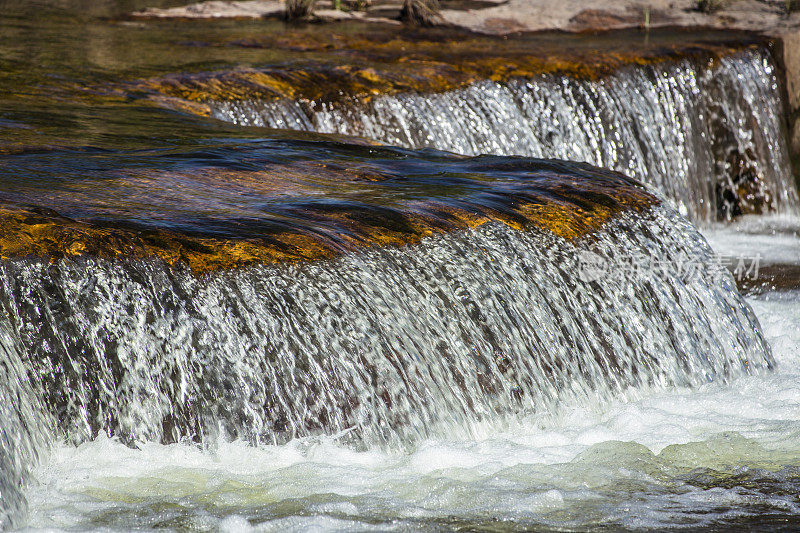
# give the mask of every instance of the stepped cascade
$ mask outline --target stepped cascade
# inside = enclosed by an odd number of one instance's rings
[[[21,400],[3,403],[4,428],[11,428],[15,444],[3,458],[3,489],[17,487],[45,443],[54,438],[78,444],[103,433],[130,443],[192,441],[211,443],[221,438],[268,444],[321,433],[343,435],[357,446],[407,446],[434,435],[469,436],[475,424],[509,415],[542,411],[565,398],[608,397],[632,387],[691,386],[769,369],[773,361],[757,321],[730,278],[692,225],[630,178],[582,164],[487,156],[474,158],[379,148],[311,144],[293,161],[286,159],[286,143],[209,147],[179,159],[170,151],[148,156],[160,171],[119,168],[130,156],[119,154],[114,187],[74,189],[73,181],[36,191],[23,182],[8,189],[4,226],[22,228],[0,243],[4,257],[0,270],[6,396]],[[317,258],[285,251],[296,239],[264,229],[278,222],[293,235],[353,234],[356,248]],[[191,161],[212,159],[249,162],[237,169],[208,166],[201,181],[177,202],[146,177],[155,173],[163,190],[171,190],[171,181],[199,175]],[[234,270],[214,262],[220,246],[227,255],[239,241],[284,254],[257,254]],[[322,171],[293,193],[269,180],[297,167],[308,171],[310,162]],[[59,212],[13,205],[16,194],[45,204],[70,192]],[[133,198],[140,222],[106,206],[108,195]],[[611,266],[598,275],[581,276],[585,254]],[[233,176],[241,183],[262,183],[262,189],[247,188],[247,197],[230,187]],[[202,202],[217,183],[233,194]],[[191,249],[170,266],[170,247]],[[324,190],[327,203],[318,206],[307,199]],[[304,160],[313,151],[340,159]],[[93,155],[84,155],[83,171],[92,168]],[[110,154],[94,156],[105,169]],[[400,184],[411,196],[393,193]],[[17,165],[33,164],[22,154]],[[366,191],[374,203],[362,203]]]
[[[101,2],[102,17],[60,1],[50,7],[8,6],[0,11],[0,410],[0,530],[168,529],[193,531],[345,529],[659,529],[708,525],[728,529],[797,523],[799,464],[798,294],[733,276],[719,254],[761,239],[793,247],[798,201],[787,145],[776,43],[758,35],[708,30],[650,29],[591,35],[535,34],[505,39],[442,28],[422,29],[358,22],[295,26],[272,20],[133,20],[107,16],[119,3]],[[785,265],[766,265],[786,287],[798,286]],[[754,223],[770,229],[771,235],[731,234]]]
[[[655,187],[675,202],[681,213],[700,223],[730,218],[745,213],[796,212],[798,205],[786,144],[779,87],[773,62],[768,51],[759,48],[712,60],[692,58],[624,68],[611,75],[593,81],[555,75],[495,82],[484,81],[444,93],[408,93],[375,97],[366,103],[318,103],[287,99],[266,101],[229,99],[207,101],[212,116],[238,124],[355,135],[410,148],[432,148],[470,155],[484,154],[517,155],[582,161],[623,172]]]

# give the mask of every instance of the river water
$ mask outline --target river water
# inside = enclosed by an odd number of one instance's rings
[[[798,373],[800,293],[767,293],[749,300],[763,326],[776,358],[775,372],[697,387],[657,391],[637,390],[615,400],[563,404],[553,414],[487,422],[473,439],[427,439],[402,452],[377,450],[356,451],[330,437],[299,439],[281,446],[253,447],[241,442],[219,442],[206,452],[192,445],[148,443],[135,450],[105,437],[77,446],[58,446],[49,462],[36,472],[38,483],[30,492],[31,528],[159,528],[284,531],[325,530],[436,530],[460,527],[468,530],[577,529],[656,529],[667,527],[726,529],[740,527],[774,529],[798,526],[799,444],[800,381]]]
[[[4,255],[0,265],[0,526],[34,530],[324,531],[405,530],[515,531],[519,530],[792,529],[800,526],[800,248],[797,192],[788,153],[777,70],[768,44],[725,33],[629,32],[615,36],[528,35],[505,50],[518,61],[528,48],[587,61],[597,49],[617,58],[630,43],[673,58],[578,76],[557,71],[468,84],[433,52],[446,42],[459,56],[501,44],[472,36],[459,45],[451,34],[389,33],[356,25],[297,28],[273,21],[142,21],[125,18],[140,2],[44,2],[33,7],[0,1],[0,217]],[[374,69],[359,80],[378,78],[404,46],[417,46],[406,59],[459,85],[434,94],[413,90],[369,98],[271,98],[255,81],[285,71],[332,78],[356,58]],[[163,87],[200,87],[198,78],[230,92],[203,100]],[[556,203],[584,225],[574,239],[557,213],[525,209]],[[622,171],[646,185],[584,165],[531,158],[573,159]],[[698,50],[683,56],[672,48],[693,38]],[[400,85],[409,73],[401,69],[386,75]],[[720,59],[714,45],[737,48]]]

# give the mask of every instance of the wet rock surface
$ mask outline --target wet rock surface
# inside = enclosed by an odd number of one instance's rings
[[[713,28],[724,30],[744,30],[774,39],[779,43],[789,101],[788,117],[794,154],[800,153],[800,139],[796,133],[800,107],[800,12],[793,3],[779,0],[739,0],[718,3],[720,8],[701,10],[696,0],[661,0],[644,3],[632,0],[595,0],[580,2],[555,2],[551,0],[507,0],[483,2],[479,5],[466,2],[451,2],[444,5],[442,11],[442,23],[476,32],[497,35],[510,35],[522,32],[545,31],[594,32],[635,28],[647,30],[660,27]],[[225,2],[216,0],[166,9],[149,9],[136,12],[135,17],[216,18],[223,17],[282,17],[282,9],[277,1]],[[338,11],[321,2],[318,20],[360,20],[396,24],[399,5],[378,2],[365,11]]]
[[[126,95],[145,94],[161,104],[183,106],[182,110],[202,114],[209,113],[202,103],[212,100],[239,100],[249,98],[272,100],[287,98],[319,103],[358,99],[365,101],[380,95],[416,92],[441,92],[458,88],[483,80],[500,81],[551,74],[564,75],[582,79],[596,79],[628,66],[645,65],[691,57],[709,61],[747,49],[769,46],[769,40],[736,32],[697,32],[655,31],[644,41],[637,32],[588,37],[552,35],[529,35],[510,40],[462,33],[450,30],[389,32],[377,31],[365,24],[357,34],[292,31],[251,39],[205,42],[204,46],[217,47],[221,46],[302,53],[295,60],[261,68],[242,68],[223,71],[174,74],[96,90],[109,90]]]
[[[188,266],[195,274],[247,265],[324,259],[374,245],[404,245],[434,234],[476,227],[493,220],[520,230],[531,226],[569,240],[592,233],[624,212],[644,210],[660,202],[637,183],[621,175],[582,164],[486,157],[466,158],[434,153],[420,156],[399,149],[310,147],[307,153],[338,152],[336,159],[297,157],[287,162],[279,145],[223,146],[183,155],[188,158],[220,159],[216,166],[183,165],[166,154],[151,156],[152,168],[119,167],[110,173],[99,168],[103,163],[85,154],[84,179],[33,187],[24,178],[44,170],[38,163],[13,162],[20,180],[2,191],[0,257],[47,257],[158,258],[176,266]],[[81,155],[64,150],[50,156],[57,160]],[[118,154],[120,164],[126,155]]]

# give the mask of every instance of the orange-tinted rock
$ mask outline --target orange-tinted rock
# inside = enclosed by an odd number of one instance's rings
[[[208,115],[209,109],[203,104],[210,101],[263,100],[291,99],[319,103],[356,99],[367,100],[377,95],[416,92],[441,92],[456,89],[481,80],[503,81],[516,77],[532,77],[544,74],[559,74],[582,78],[598,78],[630,65],[640,65],[692,56],[711,58],[727,55],[751,46],[763,46],[764,41],[756,37],[733,34],[725,38],[719,35],[712,37],[688,34],[682,40],[673,35],[655,33],[645,42],[629,36],[633,42],[621,37],[606,43],[600,37],[583,41],[578,37],[557,41],[551,37],[523,36],[507,39],[447,32],[430,32],[370,34],[307,33],[294,31],[261,39],[210,44],[217,46],[235,46],[307,53],[308,59],[277,66],[156,77],[106,89],[118,94],[144,94],[157,104],[200,115]]]
[[[566,239],[579,238],[598,230],[625,211],[643,211],[659,201],[635,182],[617,174],[580,165],[567,166],[528,160],[498,161],[492,158],[453,158],[463,193],[425,194],[412,179],[365,162],[303,161],[272,165],[265,171],[243,171],[214,168],[193,170],[189,175],[194,188],[176,198],[177,209],[157,191],[153,183],[174,183],[166,171],[130,171],[130,178],[114,180],[101,190],[91,181],[83,188],[72,187],[64,192],[28,192],[30,201],[71,211],[81,210],[81,215],[69,219],[53,209],[7,202],[0,207],[0,257],[43,257],[158,258],[170,264],[187,266],[196,274],[254,264],[270,264],[324,259],[371,246],[402,246],[434,234],[473,228],[494,220],[519,230],[533,227]],[[242,195],[276,206],[248,211],[209,205],[208,196],[222,190],[232,198]],[[407,194],[381,195],[383,186],[391,191],[401,183]],[[134,216],[110,218],[109,213],[138,213]],[[433,170],[448,169],[447,164],[437,163]],[[324,195],[324,202],[312,202],[316,195]],[[141,220],[163,222],[148,225]]]

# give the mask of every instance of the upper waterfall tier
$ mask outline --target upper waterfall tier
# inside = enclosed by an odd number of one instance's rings
[[[14,152],[53,146],[105,148],[169,146],[211,137],[244,138],[286,136],[309,138],[309,131],[362,135],[379,142],[414,148],[429,147],[470,155],[482,153],[568,159],[615,169],[659,188],[684,214],[701,223],[766,211],[789,212],[797,210],[797,196],[788,163],[780,82],[768,40],[732,32],[682,31],[619,32],[596,35],[535,34],[503,39],[441,31],[415,32],[363,26],[333,31],[318,27],[226,26],[213,34],[191,26],[177,28],[151,23],[164,40],[147,49],[142,34],[126,27],[123,47],[106,49],[98,71],[83,68],[79,57],[49,75],[34,64],[3,82],[3,102],[12,110],[0,152]],[[26,46],[7,38],[19,65],[29,65],[25,34],[15,34]],[[55,108],[62,120],[46,119]],[[140,45],[147,53],[126,53]],[[247,126],[282,128],[268,132]],[[162,111],[164,107],[182,111],[182,115]]]
[[[357,136],[408,148],[433,148],[466,155],[495,154],[574,160],[621,171],[655,187],[674,202],[681,213],[700,223],[731,219],[743,214],[798,211],[798,198],[788,155],[781,92],[772,56],[765,45],[728,47],[690,42],[682,47],[643,48],[639,56],[620,50],[602,50],[593,58],[572,42],[566,50],[538,49],[525,40],[495,49],[468,41],[446,57],[425,43],[412,45],[400,56],[396,42],[367,45],[351,43],[335,52],[362,55],[365,66],[338,65],[335,58],[308,63],[153,78],[119,87],[126,94],[145,94],[157,104],[246,126],[256,126]],[[476,55],[471,61],[461,56],[471,50]]]
[[[463,154],[503,154],[575,160],[621,171],[653,185],[675,202],[681,212],[701,223],[752,213],[797,211],[798,200],[788,154],[775,69],[767,52],[754,51],[722,58],[709,64],[695,60],[661,63],[644,67],[630,67],[597,81],[550,75],[499,82],[482,81],[465,88],[438,94],[409,93],[378,97],[365,102],[315,104],[301,101],[220,100],[208,102],[212,116],[239,124],[356,135],[411,148],[431,147]]]

